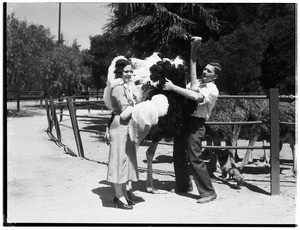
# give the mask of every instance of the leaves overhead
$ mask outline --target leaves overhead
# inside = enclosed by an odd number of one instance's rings
[[[190,36],[196,35],[204,37],[207,36],[207,31],[218,32],[220,27],[219,23],[212,10],[204,8],[202,4],[196,3],[182,4],[184,3],[111,3],[110,6],[113,10],[114,15],[106,26],[105,28],[111,39],[116,40],[120,40],[130,44],[132,55],[142,56],[144,57],[155,51],[163,51],[165,55],[172,54],[171,49],[166,49],[171,43],[180,41],[188,45]]]

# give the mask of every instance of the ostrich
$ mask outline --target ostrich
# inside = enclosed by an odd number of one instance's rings
[[[166,81],[165,78],[169,79],[175,84],[185,88],[187,75],[187,68],[181,59],[177,57],[175,60],[171,61],[168,59],[164,59],[151,66],[149,70],[151,74],[150,77],[152,84],[146,83],[145,78],[141,81],[135,78],[135,82],[143,82],[142,87],[145,101],[138,104],[134,107],[132,114],[132,125],[133,133],[137,140],[137,147],[146,138],[152,141],[146,152],[147,164],[147,175],[146,188],[149,193],[159,193],[159,191],[154,188],[152,173],[152,161],[159,142],[163,138],[173,137],[179,134],[181,130],[183,108],[185,100],[183,96],[171,91],[167,91],[163,90],[163,85]],[[191,85],[197,84],[196,73],[196,54],[202,39],[201,37],[192,37],[191,42],[190,71],[190,77]],[[151,109],[146,117],[145,114],[153,104],[161,110],[161,106],[157,105],[162,102],[154,99],[159,95],[167,98],[168,104],[168,108],[166,113],[158,117],[157,122],[147,122],[149,116],[153,116],[154,111]]]
[[[269,122],[270,120],[269,109],[267,100],[245,100],[239,99],[234,101],[230,99],[222,100],[222,103],[218,102],[213,111],[210,121],[255,121],[259,120]],[[270,127],[266,124],[256,124],[249,127],[249,125],[244,126],[240,125],[207,125],[207,141],[208,145],[221,145],[221,141],[225,139],[226,145],[236,146],[240,131],[249,130],[249,142],[248,146],[253,146],[259,137],[264,140],[270,141]],[[285,122],[280,124],[280,150],[282,147],[283,142],[289,142],[292,150],[294,164],[293,169],[294,174],[296,174],[296,157],[294,153],[295,137],[295,127],[291,124],[286,124],[286,122],[292,123],[295,122],[295,107],[294,103],[288,103],[284,102],[279,104],[279,118],[280,122]],[[242,161],[236,164],[237,155],[234,150],[230,150],[225,163],[221,169],[217,154],[213,154],[212,151],[209,151],[214,167],[218,172],[222,172],[223,177],[225,176],[230,168],[237,168],[240,172],[246,164],[253,162],[252,150],[248,148]],[[265,153],[264,158],[264,162],[267,163],[269,162],[267,155]]]
[[[262,107],[265,107],[265,101],[259,100],[230,99],[229,99],[219,99],[216,104],[213,110],[209,121],[218,122],[230,122],[249,121],[253,121],[258,119],[259,113]],[[227,146],[236,146],[240,132],[243,126],[241,125],[206,125],[206,137],[207,145],[212,145],[221,146],[221,141],[224,140]],[[235,150],[231,149],[230,148],[226,163],[226,170],[232,167],[237,168],[236,160],[238,160],[238,156]],[[209,154],[213,161],[216,170],[220,172],[221,169],[217,154],[210,150],[209,149]]]
[[[280,102],[279,105],[279,118],[280,124],[279,128],[280,142],[280,152],[282,148],[284,142],[289,143],[292,151],[293,161],[293,167],[292,171],[296,176],[297,172],[297,163],[294,146],[295,148],[295,102],[290,103],[288,102]],[[250,131],[249,146],[253,146],[259,137],[263,140],[270,142],[270,129],[269,125],[270,119],[270,113],[269,106],[268,106],[262,110],[258,120],[266,122],[266,124],[253,125]],[[246,164],[253,161],[252,149],[248,149],[245,155],[243,160],[239,166],[240,171],[244,166]],[[265,164],[269,164],[269,158],[265,152],[263,159]]]

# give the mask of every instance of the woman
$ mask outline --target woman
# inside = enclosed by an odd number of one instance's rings
[[[132,209],[135,203],[140,201],[139,197],[134,195],[131,190],[126,191],[131,188],[131,182],[138,180],[136,149],[135,142],[131,140],[128,132],[129,130],[129,124],[133,107],[140,97],[134,85],[130,80],[133,72],[131,63],[126,58],[115,61],[114,79],[110,80],[110,99],[111,107],[113,111],[113,115],[109,130],[110,141],[109,144],[109,157],[108,162],[107,181],[114,183],[115,193],[114,203],[116,208],[127,209]]]

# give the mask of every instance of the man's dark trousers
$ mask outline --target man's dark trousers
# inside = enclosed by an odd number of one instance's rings
[[[197,118],[192,116],[188,116],[185,122],[183,130],[183,134],[174,138],[174,149],[173,153],[174,163],[174,169],[175,173],[177,190],[182,191],[186,191],[189,187],[189,168],[188,161],[190,164],[192,174],[198,190],[201,197],[209,196],[215,194],[215,191],[212,185],[211,180],[204,161],[201,158],[201,143],[204,137],[205,133],[205,119],[201,118]]]

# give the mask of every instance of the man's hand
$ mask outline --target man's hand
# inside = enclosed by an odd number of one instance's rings
[[[201,93],[197,92],[194,91],[189,89],[183,88],[173,84],[170,80],[166,78],[166,81],[165,85],[163,89],[166,90],[171,90],[185,97],[195,101],[203,101],[203,95]]]
[[[171,80],[170,82],[170,80],[166,78],[166,81],[163,89],[166,90],[173,90],[174,88],[174,84],[173,84]]]

